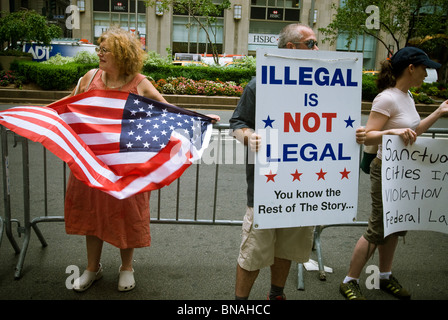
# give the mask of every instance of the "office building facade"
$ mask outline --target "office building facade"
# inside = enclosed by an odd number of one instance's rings
[[[69,19],[69,23],[65,25],[65,35],[73,38],[84,39],[94,43],[101,33],[111,26],[117,25],[135,34],[140,40],[145,50],[154,51],[164,56],[170,53],[212,53],[207,37],[207,33],[199,25],[196,19],[185,12],[172,10],[162,10],[156,6],[146,6],[146,1],[134,0],[42,0],[35,1],[19,0],[0,0],[2,10],[7,11],[12,6],[14,10],[25,7],[44,13],[55,23],[61,24]],[[320,50],[347,51],[345,38],[341,34],[336,43],[323,42],[324,37],[318,29],[325,27],[330,23],[335,12],[332,7],[340,4],[340,0],[230,0],[232,6],[218,15],[213,23],[207,27],[208,35],[216,45],[219,53],[229,55],[255,55],[258,47],[277,47],[278,32],[287,24],[300,22],[308,25],[315,31]],[[379,63],[387,57],[386,49],[372,37],[360,36],[352,44],[349,50],[362,52],[364,57],[364,69],[370,70],[379,68]],[[73,23],[75,17],[80,20],[78,24]],[[217,4],[223,0],[212,0]],[[204,18],[199,17],[200,22],[205,22]],[[80,11],[74,12],[74,7]]]

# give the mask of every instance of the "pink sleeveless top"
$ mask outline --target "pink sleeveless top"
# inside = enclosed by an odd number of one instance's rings
[[[121,91],[129,92],[131,93],[138,94],[137,87],[139,84],[146,76],[145,76],[141,74],[137,74],[133,79],[119,89]],[[107,88],[102,79],[103,70],[100,69],[95,76],[90,85],[87,89],[87,91],[94,90],[109,90],[112,88]],[[118,90],[118,88],[114,88],[114,90]]]
[[[70,173],[66,194],[65,207],[65,224],[67,234],[88,235],[95,236],[121,249],[150,246],[151,239],[150,234],[150,215],[149,206],[150,192],[141,193],[123,200],[119,200],[97,189],[91,188],[76,178]],[[129,82],[122,87],[120,91],[124,91],[138,94],[137,86],[146,76],[138,74]],[[107,89],[101,78],[103,70],[99,70],[92,81],[87,91],[98,89],[105,90]]]

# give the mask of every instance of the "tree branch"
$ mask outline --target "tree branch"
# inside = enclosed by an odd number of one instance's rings
[[[391,30],[388,25],[387,25],[383,22],[381,20],[380,24],[383,25],[392,37],[394,40],[396,44],[398,49],[400,48],[399,42],[397,38],[396,38],[394,34]]]
[[[393,53],[389,48],[385,42],[380,37],[373,33],[369,31],[365,30],[363,31],[368,35],[372,36],[376,39],[382,43],[387,50],[390,55],[393,55]]]

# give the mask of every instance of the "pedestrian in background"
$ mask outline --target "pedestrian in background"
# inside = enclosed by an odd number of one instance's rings
[[[382,155],[381,144],[383,135],[397,135],[401,137],[406,145],[414,143],[418,135],[422,134],[430,127],[443,115],[448,113],[448,100],[442,103],[437,110],[421,121],[409,88],[421,86],[427,74],[426,68],[440,68],[440,64],[430,60],[426,53],[419,49],[412,47],[405,47],[394,54],[392,58],[384,62],[377,81],[378,88],[380,92],[374,100],[366,126],[366,134],[365,145],[379,145],[377,155],[370,165],[371,193],[372,201],[372,210],[367,229],[363,236],[358,240],[352,256],[348,273],[340,286],[340,292],[346,299],[355,300],[365,299],[359,287],[359,277],[367,261],[378,247],[380,276],[380,288],[398,298],[403,299],[410,299],[410,293],[398,281],[392,274],[392,264],[399,236],[404,236],[406,232],[395,233],[384,238],[383,213],[381,179],[381,159]]]

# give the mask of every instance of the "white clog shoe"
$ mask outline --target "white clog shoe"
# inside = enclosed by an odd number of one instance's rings
[[[74,280],[73,286],[73,290],[77,291],[78,292],[82,292],[86,290],[92,285],[94,281],[101,279],[103,275],[103,269],[101,263],[99,266],[99,270],[96,272],[85,270],[83,274],[78,278]]]
[[[118,290],[121,291],[129,291],[133,289],[134,289],[135,285],[134,272],[134,270],[130,271],[124,270],[123,272],[121,269],[121,265],[119,269],[119,273]]]

